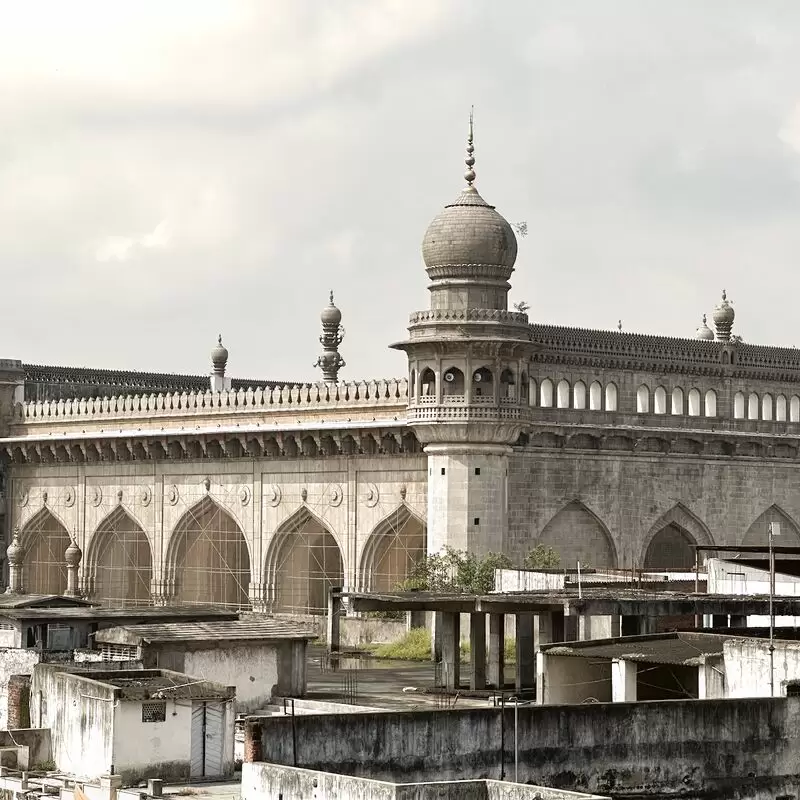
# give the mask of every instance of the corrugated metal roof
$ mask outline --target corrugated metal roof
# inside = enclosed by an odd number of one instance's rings
[[[102,643],[118,643],[139,644],[143,643],[220,641],[245,640],[255,641],[289,639],[317,639],[317,632],[309,626],[276,619],[252,620],[242,620],[148,624],[119,626],[96,632],[95,641]]]

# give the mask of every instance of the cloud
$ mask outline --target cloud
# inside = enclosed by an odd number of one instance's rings
[[[95,253],[96,260],[100,262],[113,261],[126,261],[149,249],[161,249],[166,248],[170,240],[169,228],[166,220],[162,220],[150,233],[146,233],[137,237],[109,236],[102,240],[96,248]]]

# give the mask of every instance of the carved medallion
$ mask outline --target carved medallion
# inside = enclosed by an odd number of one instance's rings
[[[176,505],[178,501],[179,497],[179,493],[177,485],[173,485],[168,489],[167,496],[167,500],[170,505]]]
[[[151,503],[152,497],[152,492],[149,486],[145,486],[140,490],[139,497],[142,505],[146,507]]]
[[[21,490],[18,495],[18,502],[21,507],[27,506],[29,499],[29,494],[28,490]]]
[[[242,506],[247,506],[250,502],[252,496],[251,489],[247,486],[242,486],[239,491],[239,499]]]
[[[371,483],[366,485],[364,493],[364,502],[366,506],[371,508],[376,506],[379,501],[379,492],[378,488],[375,484]]]
[[[281,490],[278,485],[273,484],[268,486],[264,487],[264,501],[273,507],[277,507],[280,504],[282,496]]]
[[[100,505],[103,499],[103,495],[101,487],[95,486],[92,491],[92,495],[91,500],[92,505],[96,507]]]
[[[340,506],[343,500],[343,490],[341,486],[337,484],[335,484],[330,487],[329,494],[329,506],[336,507]]]
[[[64,494],[64,503],[66,507],[71,507],[75,504],[76,494],[72,487],[67,487]]]

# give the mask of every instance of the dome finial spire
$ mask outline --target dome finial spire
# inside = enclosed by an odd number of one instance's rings
[[[474,151],[473,123],[474,111],[474,106],[471,106],[469,118],[469,131],[466,150],[467,155],[465,161],[467,168],[464,174],[468,187],[472,187],[474,181],[476,176],[474,169],[475,159],[473,155]]]

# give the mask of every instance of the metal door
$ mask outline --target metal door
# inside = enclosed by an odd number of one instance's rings
[[[220,703],[206,702],[205,707],[205,743],[204,776],[210,777],[223,775],[223,730],[224,706]]]
[[[190,776],[194,778],[221,776],[223,772],[224,704],[200,701],[192,703]]]
[[[190,777],[195,778],[204,776],[205,751],[205,703],[201,702],[193,702],[192,707],[191,730],[191,746]]]

